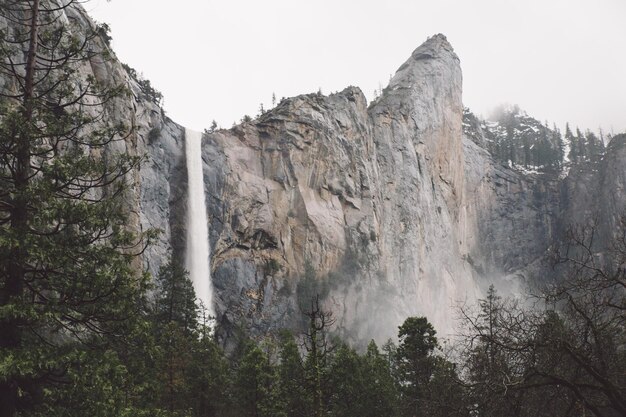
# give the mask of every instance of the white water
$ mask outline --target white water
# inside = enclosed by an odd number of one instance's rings
[[[206,309],[207,314],[214,318],[213,295],[210,272],[210,252],[208,234],[207,216],[201,152],[201,144],[202,134],[186,128],[185,135],[185,144],[188,179],[187,226],[186,268],[189,272],[197,297]]]

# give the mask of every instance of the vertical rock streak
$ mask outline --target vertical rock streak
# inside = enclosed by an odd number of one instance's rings
[[[208,227],[202,164],[201,145],[202,134],[186,128],[185,137],[186,162],[188,177],[187,226],[186,253],[186,267],[189,272],[197,297],[203,304],[209,315],[214,316],[213,297],[210,272],[210,250],[208,238]]]

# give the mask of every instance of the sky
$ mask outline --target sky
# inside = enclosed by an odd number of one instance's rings
[[[370,101],[375,90],[386,85],[391,75],[427,37],[437,33],[445,34],[460,58],[464,81],[463,101],[473,112],[486,117],[499,103],[517,104],[537,119],[563,126],[568,122],[583,129],[626,132],[626,0],[305,0],[91,0],[84,5],[94,19],[110,25],[114,49],[119,59],[135,68],[165,95],[164,106],[169,116],[182,125],[198,130],[208,127],[213,120],[226,129],[246,115],[257,115],[261,103],[269,109],[274,93],[277,99],[319,91],[328,94],[352,85],[360,87]]]

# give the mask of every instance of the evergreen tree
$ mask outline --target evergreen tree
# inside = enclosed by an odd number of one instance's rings
[[[593,161],[597,161],[601,158],[604,153],[604,145],[602,141],[591,131],[587,130],[585,133],[585,142],[587,149],[587,153],[589,160]]]
[[[362,356],[345,344],[341,345],[334,351],[328,367],[328,380],[326,390],[328,414],[334,416],[376,417],[381,415],[390,416],[397,415],[398,392],[396,384],[391,373],[390,364],[385,356],[381,355],[374,341],[368,345],[366,353]]]
[[[403,413],[407,416],[422,416],[422,403],[424,399],[424,392],[434,371],[435,365],[435,360],[433,353],[438,344],[435,330],[425,317],[408,317],[399,328],[398,337],[400,341],[397,351],[397,367],[401,388]]]
[[[163,409],[168,410],[169,416],[185,415],[189,413],[192,395],[188,379],[193,362],[193,352],[196,341],[196,335],[198,311],[193,287],[187,273],[181,265],[170,258],[168,262],[161,267],[156,281],[157,287],[154,306],[154,327],[157,345],[160,349],[156,364],[160,389],[159,404]]]
[[[140,238],[128,230],[128,216],[124,201],[127,173],[138,166],[139,159],[113,150],[112,144],[123,140],[132,132],[127,126],[104,124],[108,104],[124,91],[122,86],[109,85],[80,70],[80,66],[96,60],[106,60],[106,47],[97,28],[75,27],[57,17],[70,5],[48,0],[20,1],[6,0],[0,3],[0,16],[12,26],[0,33],[0,71],[4,80],[0,91],[0,288],[0,416],[30,415],[121,415],[125,395],[119,391],[127,372],[113,346],[131,332],[138,316],[137,309],[146,281],[130,264],[141,249]]]
[[[388,339],[386,343],[382,346],[383,354],[387,361],[393,376],[397,374],[397,366],[396,368],[397,360],[397,347],[395,343],[394,343],[392,339]]]
[[[574,139],[577,147],[577,153],[576,158],[577,156],[576,162],[580,162],[588,160],[588,150],[586,144],[586,140],[584,136],[578,127],[576,129],[576,134]]]
[[[230,385],[228,363],[223,353],[210,329],[206,329],[200,338],[194,340],[191,362],[187,377],[191,396],[190,400],[193,410],[193,417],[216,417],[224,415],[224,411],[232,408],[228,396]]]
[[[565,139],[566,143],[568,143],[570,148],[568,156],[569,160],[573,163],[577,162],[581,152],[580,153],[579,144],[577,140],[574,136],[570,128],[569,123],[566,123],[565,134]]]
[[[368,345],[366,353],[364,357],[365,376],[364,399],[365,404],[364,409],[364,416],[374,417],[383,415],[392,417],[397,415],[399,394],[397,385],[393,377],[390,362],[386,356],[381,354],[376,343],[372,340]]]
[[[160,325],[166,325],[173,322],[184,334],[191,335],[198,327],[198,320],[199,310],[197,306],[194,288],[187,271],[176,261],[171,258],[160,269],[156,280],[157,290],[155,295],[154,312],[156,322]]]
[[[329,378],[327,390],[328,402],[328,415],[338,417],[361,416],[367,415],[366,402],[366,391],[365,387],[368,376],[364,372],[361,359],[356,352],[345,344],[341,344],[336,351],[330,363],[328,372]]]
[[[117,388],[124,397],[123,404],[127,416],[158,416],[163,415],[163,411],[158,400],[162,391],[160,362],[163,349],[157,344],[155,325],[150,316],[152,307],[143,302],[138,311],[138,324],[129,328],[125,338],[117,341],[112,347],[119,357],[122,367],[126,372],[126,376],[123,381],[119,381]],[[80,398],[87,398],[87,393]]]
[[[564,161],[564,156],[565,147],[562,135],[560,131],[555,124],[553,124],[552,133],[552,143],[556,144],[555,153],[555,162],[558,167],[562,166]]]
[[[152,311],[152,331],[156,346],[154,370],[147,375],[154,376],[158,384],[153,401],[158,408],[170,416],[183,416],[191,415],[200,417],[217,416],[229,407],[228,392],[230,385],[228,363],[216,341],[212,330],[209,326],[205,311],[198,308],[194,290],[188,274],[177,261],[170,258],[160,269],[156,282],[156,289]],[[198,322],[198,318],[203,318],[203,323]]]
[[[507,165],[511,166],[522,165],[527,168],[542,170],[557,169],[562,164],[563,158],[562,154],[563,144],[557,129],[549,129],[547,122],[543,124],[522,111],[515,105],[514,107],[500,107],[493,116],[493,122],[483,122],[481,128],[486,139],[485,143],[494,158]]]
[[[425,391],[422,409],[423,414],[432,417],[468,417],[470,414],[470,409],[467,392],[456,371],[456,365],[441,357],[436,357],[435,360],[434,370],[430,381]]]
[[[258,345],[249,342],[245,348],[243,356],[236,372],[234,384],[234,393],[238,409],[242,416],[259,417],[271,417],[284,415],[278,393],[279,393],[275,369],[270,364],[268,357]]]
[[[285,412],[287,417],[305,417],[310,407],[310,400],[306,388],[306,382],[303,363],[295,340],[293,336],[290,332],[286,331],[280,335],[279,350],[280,363],[278,366],[279,384],[280,396],[285,404]]]
[[[193,341],[176,322],[172,321],[166,323],[158,328],[157,346],[159,347],[159,354],[156,360],[156,365],[158,373],[157,381],[160,388],[158,397],[155,399],[161,409],[167,410],[167,416],[185,416],[191,414],[191,399],[198,393],[193,393],[190,389],[189,378],[193,363]]]

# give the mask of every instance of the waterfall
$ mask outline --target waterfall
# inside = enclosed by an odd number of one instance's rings
[[[186,162],[188,177],[188,199],[187,204],[186,267],[195,290],[196,296],[202,303],[210,316],[215,316],[213,304],[213,297],[210,270],[210,253],[205,196],[204,180],[202,167],[201,144],[202,134],[186,128],[185,137]]]

